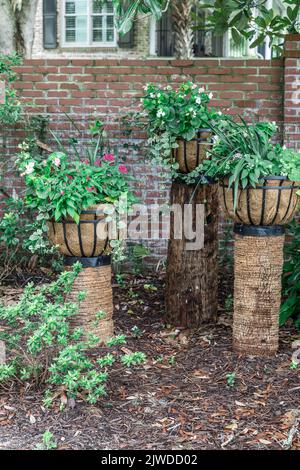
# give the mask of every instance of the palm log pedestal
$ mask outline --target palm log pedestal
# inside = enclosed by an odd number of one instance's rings
[[[219,204],[218,193],[218,186],[214,184],[204,184],[188,185],[180,181],[173,181],[171,191],[171,204],[178,204],[183,208],[185,204],[192,204],[193,224],[195,228],[196,216],[196,204],[204,204],[204,245],[202,249],[186,250],[186,244],[190,242],[184,235],[180,240],[174,239],[174,219],[171,218],[170,237],[168,251],[166,278],[166,308],[167,322],[175,326],[185,328],[196,328],[205,323],[215,321],[217,315],[218,301],[218,208]]]
[[[91,333],[99,337],[99,341],[98,345],[104,344],[114,334],[113,312],[112,277],[112,273],[110,256],[100,256],[97,258],[77,258],[65,257],[65,269],[69,269],[77,260],[82,264],[83,268],[76,279],[72,291],[68,296],[68,300],[76,302],[79,292],[85,292],[86,296],[84,300],[80,302],[79,311],[71,320],[71,325],[73,328],[80,327],[84,329],[87,333]],[[105,316],[102,318],[96,316],[100,312],[104,312]]]
[[[266,356],[274,356],[278,349],[279,325],[279,312],[281,301],[281,280],[283,264],[284,226],[275,225],[271,226],[253,226],[236,224],[234,229],[235,235],[234,278],[234,307],[233,330],[233,348],[238,353],[247,355]]]

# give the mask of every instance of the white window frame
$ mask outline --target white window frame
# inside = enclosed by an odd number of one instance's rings
[[[61,0],[61,33],[61,46],[64,48],[112,48],[117,47],[117,43],[118,37],[117,32],[114,26],[114,41],[108,42],[100,41],[102,42],[93,42],[92,37],[93,30],[92,26],[93,8],[92,4],[93,0],[87,0],[87,43],[76,42],[72,42],[66,41],[66,27],[65,23],[66,13],[65,15],[66,2],[69,0]]]

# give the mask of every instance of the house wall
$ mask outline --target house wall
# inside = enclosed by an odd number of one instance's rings
[[[70,58],[74,57],[79,58],[117,58],[125,58],[129,57],[133,58],[138,57],[140,58],[149,56],[150,52],[149,46],[150,38],[150,18],[146,16],[139,17],[135,22],[134,29],[134,47],[127,49],[117,47],[109,48],[98,47],[90,48],[83,48],[61,47],[62,24],[61,15],[61,2],[57,1],[57,11],[58,15],[57,22],[57,31],[58,47],[55,49],[44,49],[43,44],[43,0],[39,0],[35,20],[34,40],[32,50],[31,58],[35,59],[44,58],[42,59],[66,58],[64,57]]]
[[[288,146],[300,148],[300,36],[288,36],[285,51],[285,58],[281,60],[239,59],[217,59],[203,58],[190,61],[155,59],[141,60],[129,59],[41,59],[27,60],[22,67],[17,68],[20,79],[16,84],[20,94],[27,102],[27,113],[47,113],[50,117],[51,126],[61,137],[66,138],[70,135],[70,124],[63,113],[69,113],[82,127],[86,127],[89,120],[98,115],[108,125],[120,145],[125,135],[114,119],[130,110],[136,110],[143,87],[147,82],[154,82],[163,85],[177,83],[189,78],[206,87],[215,94],[211,104],[229,114],[255,115],[264,120],[276,121],[280,126],[278,139]],[[128,150],[128,166],[137,179],[133,186],[143,203],[164,203],[168,201],[170,182],[151,167],[143,151],[143,143],[140,136],[135,136],[140,150]],[[13,156],[16,152],[17,143],[22,139],[23,131],[19,129],[12,132],[1,130],[3,161],[7,162],[8,166],[5,175],[4,182],[9,192],[21,190],[21,183],[13,169]],[[166,254],[167,240],[152,240],[147,242],[153,254],[150,261],[155,264]]]

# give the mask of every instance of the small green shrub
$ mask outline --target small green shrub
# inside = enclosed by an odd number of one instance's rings
[[[37,444],[36,446],[36,450],[52,450],[57,448],[57,444],[55,440],[54,441],[54,436],[49,430],[45,431],[42,437],[42,443]]]
[[[83,293],[79,294],[78,302],[70,302],[66,300],[66,295],[71,291],[74,281],[81,269],[81,265],[77,262],[72,271],[62,273],[56,281],[37,289],[31,284],[27,285],[19,302],[13,305],[5,306],[0,306],[0,339],[5,341],[8,358],[8,362],[0,366],[0,388],[8,388],[14,383],[24,383],[37,387],[45,388],[44,406],[51,406],[54,398],[63,395],[74,399],[79,396],[89,403],[96,403],[98,399],[106,394],[106,383],[109,377],[108,369],[119,358],[122,364],[128,367],[142,363],[146,359],[144,353],[135,353],[118,357],[117,351],[108,352],[94,360],[89,355],[89,349],[95,346],[99,340],[97,336],[87,333],[81,328],[72,329],[70,325],[71,317],[77,314],[80,302],[84,297]],[[108,347],[115,347],[120,344],[126,344],[126,339],[124,335],[119,335],[107,341]]]
[[[285,245],[285,260],[283,274],[283,301],[280,312],[280,324],[284,325],[289,318],[293,319],[296,326],[300,327],[300,228],[298,220],[295,220],[289,224],[289,233],[291,240]]]

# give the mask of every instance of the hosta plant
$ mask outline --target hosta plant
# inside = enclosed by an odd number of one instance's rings
[[[87,351],[98,343],[99,338],[94,335],[86,333],[82,328],[71,328],[72,317],[77,314],[79,305],[85,296],[84,292],[78,293],[78,302],[71,302],[65,299],[67,295],[71,290],[75,279],[81,269],[81,265],[77,262],[72,271],[62,273],[56,281],[36,289],[32,283],[27,285],[19,301],[9,306],[0,305],[0,339],[6,343],[7,359],[5,363],[0,365],[0,389],[9,390],[14,384],[37,388],[44,391],[44,405],[49,406],[58,398],[63,403],[69,398],[85,400],[90,403],[96,403],[99,398],[106,395],[106,385],[109,379],[109,371],[115,362],[119,362],[119,367],[130,367],[141,364],[146,361],[145,354],[136,352],[125,355],[118,351],[118,345],[127,343],[124,334],[114,337],[107,341],[107,346],[100,350],[96,350],[92,356]],[[106,312],[101,311],[98,318],[103,318]]]

